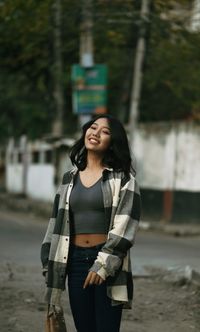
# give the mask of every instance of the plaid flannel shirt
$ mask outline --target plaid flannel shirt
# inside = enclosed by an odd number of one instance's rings
[[[133,246],[140,216],[140,195],[138,186],[134,177],[130,173],[130,179],[126,177],[123,172],[116,172],[108,168],[103,171],[101,184],[102,188],[105,213],[105,217],[108,218],[110,227],[107,236],[107,240],[98,255],[90,271],[94,271],[104,279],[107,283],[107,294],[112,300],[112,305],[123,304],[125,308],[130,308],[133,296],[133,282],[130,258],[130,248]],[[74,177],[78,171],[76,167],[70,171],[65,173],[63,177],[62,183],[59,187],[55,196],[52,213],[42,245],[41,252],[41,259],[43,266],[43,274],[48,270],[47,281],[47,289],[45,298],[48,303],[55,305],[60,305],[61,295],[65,287],[67,272],[67,264],[70,240],[70,225],[69,198],[73,187]]]

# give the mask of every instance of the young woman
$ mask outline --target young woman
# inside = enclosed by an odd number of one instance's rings
[[[131,158],[126,133],[121,123],[113,117],[108,115],[101,115],[90,121],[84,125],[81,138],[77,141],[72,149],[70,157],[74,168],[64,174],[62,182],[55,196],[52,214],[42,246],[41,253],[41,258],[43,265],[43,273],[46,277],[47,283],[47,291],[46,298],[49,304],[60,305],[60,295],[65,288],[66,276],[68,276],[68,289],[71,308],[77,332],[118,332],[120,327],[122,308],[130,308],[133,295],[133,284],[129,250],[134,243],[135,236],[140,216],[140,195],[131,164]]]

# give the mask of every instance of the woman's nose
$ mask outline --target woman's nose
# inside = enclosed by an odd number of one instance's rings
[[[100,135],[100,131],[99,130],[95,130],[93,133],[94,136],[99,137]]]

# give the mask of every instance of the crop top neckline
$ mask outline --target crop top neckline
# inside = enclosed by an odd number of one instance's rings
[[[88,187],[83,184],[80,177],[80,173],[78,173],[78,179],[81,186],[85,189],[91,189],[92,188],[99,183],[100,180],[101,182],[102,176],[95,182],[95,183]]]

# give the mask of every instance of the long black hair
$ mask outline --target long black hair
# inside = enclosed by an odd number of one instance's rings
[[[116,171],[123,171],[128,177],[131,171],[135,176],[135,170],[133,166],[127,137],[126,132],[123,126],[119,120],[108,114],[99,115],[94,118],[83,125],[81,138],[75,143],[71,150],[70,154],[70,158],[73,165],[76,165],[79,170],[84,170],[87,165],[87,150],[85,147],[85,135],[88,128],[90,128],[93,123],[100,118],[106,118],[108,121],[111,133],[111,140],[109,148],[107,149],[105,153],[102,161],[105,166],[113,168]]]

